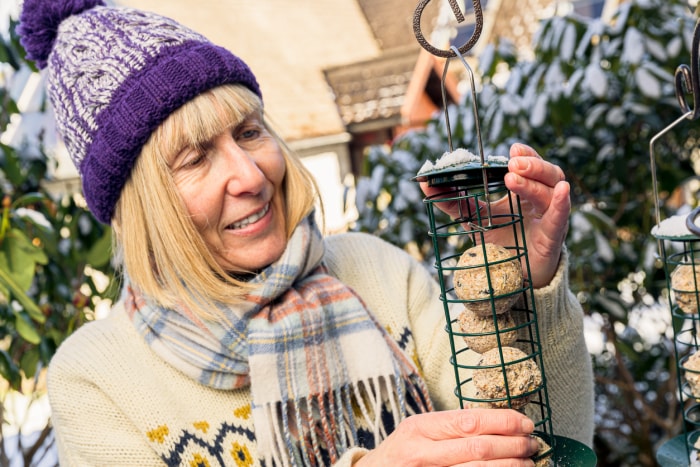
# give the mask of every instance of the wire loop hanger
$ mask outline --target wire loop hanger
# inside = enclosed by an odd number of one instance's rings
[[[676,96],[683,112],[687,118],[694,120],[700,117],[700,57],[698,51],[700,44],[700,23],[696,25],[693,37],[691,55],[691,66],[684,64],[677,67],[675,74],[675,88]],[[692,94],[693,104],[692,109],[686,100],[687,94]]]
[[[413,19],[413,29],[417,40],[422,47],[432,54],[444,58],[449,58],[459,56],[454,50],[445,50],[439,49],[430,44],[425,38],[422,33],[420,25],[420,21],[424,8],[431,0],[421,0],[416,8]],[[475,17],[475,28],[470,38],[465,44],[458,48],[459,54],[464,54],[472,48],[478,40],[481,34],[483,27],[483,13],[480,0],[472,0]],[[462,23],[465,19],[456,0],[447,0],[458,22]]]

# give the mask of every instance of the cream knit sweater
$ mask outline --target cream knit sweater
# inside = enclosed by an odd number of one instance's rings
[[[48,382],[53,421],[62,466],[153,466],[157,465],[216,466],[257,466],[255,434],[251,416],[250,395],[247,390],[215,390],[201,385],[177,371],[157,357],[137,333],[125,313],[122,304],[117,303],[107,318],[84,325],[60,346],[49,367]],[[454,370],[449,362],[450,352],[439,288],[426,269],[401,250],[371,235],[351,233],[328,237],[326,263],[332,273],[359,293],[369,308],[397,342],[419,365],[437,409],[458,408],[458,402],[454,394]],[[581,307],[568,289],[566,261],[562,260],[558,273],[549,286],[535,291],[536,303],[554,433],[591,445],[593,434],[593,379],[590,359],[583,339]],[[348,466],[366,451],[356,447],[346,453],[336,466]],[[367,355],[367,364],[371,365],[373,355]]]

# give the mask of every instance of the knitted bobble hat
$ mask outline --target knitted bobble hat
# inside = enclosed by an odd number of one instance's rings
[[[107,7],[102,0],[24,0],[18,31],[28,58],[46,70],[48,96],[56,114],[57,126],[72,160],[80,172],[84,195],[91,211],[102,222],[109,225],[122,189],[141,150],[151,134],[172,112],[199,94],[220,85],[235,83],[244,85],[261,97],[259,86],[253,73],[242,60],[225,49],[213,44],[203,36],[170,19],[151,13],[123,7]]]

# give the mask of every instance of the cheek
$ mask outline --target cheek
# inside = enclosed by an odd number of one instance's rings
[[[285,177],[286,173],[286,166],[284,158],[280,152],[276,157],[270,157],[267,161],[263,170],[266,174],[266,178],[275,185],[275,187],[279,189]]]
[[[188,214],[197,230],[201,233],[209,223],[209,219],[213,212],[216,204],[209,194],[211,194],[211,191],[204,190],[194,186],[184,185],[177,187],[185,212]]]

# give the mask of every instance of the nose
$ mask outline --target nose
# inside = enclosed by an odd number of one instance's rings
[[[221,162],[220,166],[216,168],[221,176],[225,178],[226,190],[229,194],[237,196],[249,194],[254,195],[258,194],[264,187],[266,178],[265,175],[257,163],[254,155],[239,146],[233,138],[229,136],[216,148],[221,152],[221,157],[218,158]]]

